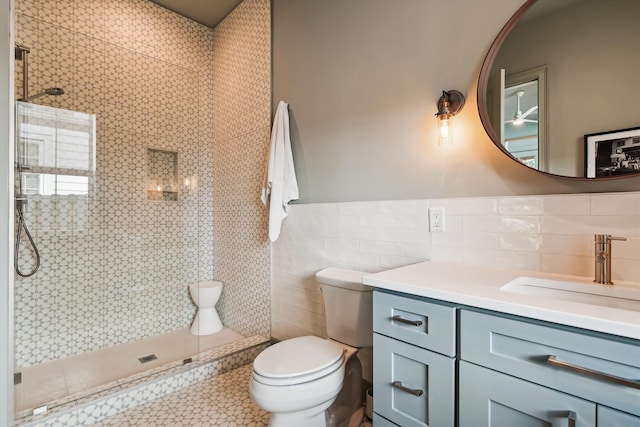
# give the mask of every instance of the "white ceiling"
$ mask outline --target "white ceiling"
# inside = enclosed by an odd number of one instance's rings
[[[209,27],[213,28],[233,10],[243,0],[150,0],[153,2],[186,17]]]

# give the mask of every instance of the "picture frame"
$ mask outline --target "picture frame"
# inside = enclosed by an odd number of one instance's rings
[[[640,174],[640,127],[629,128],[584,135],[585,153],[585,178],[594,178],[609,177],[630,174]]]

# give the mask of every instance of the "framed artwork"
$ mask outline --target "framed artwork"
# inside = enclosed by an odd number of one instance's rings
[[[640,173],[640,127],[624,129],[584,135],[585,149],[585,177],[590,178],[614,176]]]

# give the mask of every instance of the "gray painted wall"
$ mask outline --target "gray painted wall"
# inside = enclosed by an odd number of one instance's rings
[[[300,203],[336,201],[401,199],[622,191],[640,190],[640,176],[619,181],[583,182],[541,175],[504,156],[485,134],[477,112],[476,93],[477,79],[486,51],[506,20],[523,4],[525,0],[394,0],[273,0],[273,103],[285,100],[290,104],[293,151],[300,189]],[[467,95],[466,109],[454,120],[455,146],[450,148],[438,147],[435,117],[436,103],[443,89],[458,89]]]

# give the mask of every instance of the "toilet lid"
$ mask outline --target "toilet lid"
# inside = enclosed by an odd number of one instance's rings
[[[342,346],[332,341],[313,336],[306,336],[286,340],[270,346],[258,355],[254,362],[254,372],[261,376],[276,379],[281,379],[308,375],[322,370],[334,364],[342,359],[344,350]]]

